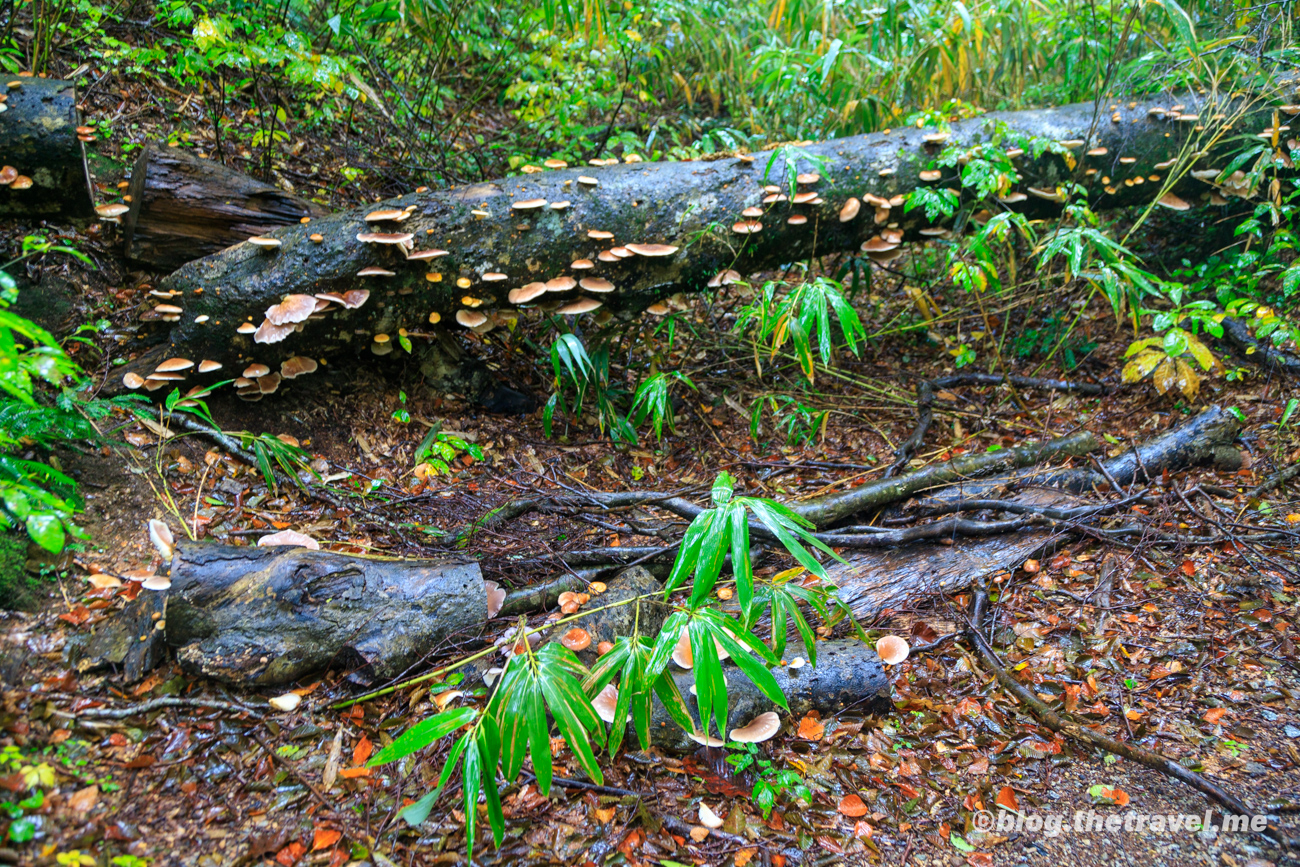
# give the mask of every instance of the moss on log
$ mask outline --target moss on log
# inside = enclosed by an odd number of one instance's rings
[[[78,132],[81,121],[74,84],[68,81],[30,77],[14,77],[6,73],[9,84],[0,88],[6,98],[0,106],[0,149],[0,216],[32,218],[50,216],[93,217],[93,200],[82,141]]]
[[[145,311],[145,318],[168,318],[165,342],[139,357],[127,370],[146,376],[162,358],[214,359],[227,366],[207,382],[256,362],[274,367],[286,357],[372,350],[387,355],[402,328],[419,338],[437,328],[486,330],[520,312],[520,297],[548,288],[530,304],[546,313],[599,307],[616,314],[632,315],[670,294],[702,290],[726,272],[750,273],[817,254],[891,245],[882,232],[897,232],[901,244],[953,228],[953,219],[927,222],[924,207],[905,212],[905,199],[920,187],[958,188],[956,168],[935,169],[935,158],[950,144],[972,153],[995,147],[1016,154],[1017,194],[994,205],[1044,217],[1059,209],[1057,188],[1077,180],[1099,208],[1145,203],[1169,188],[1192,206],[1208,200],[1215,187],[1188,172],[1221,167],[1221,150],[1214,146],[1228,119],[1252,133],[1267,123],[1259,112],[1236,118],[1240,101],[1214,102],[1189,94],[1097,107],[1090,103],[1033,111],[993,113],[952,124],[948,130],[910,128],[812,144],[798,151],[799,203],[764,189],[781,184],[786,160],[770,153],[678,163],[639,163],[549,171],[442,191],[417,193],[275,231],[269,247],[246,242],[182,267],[159,286],[175,293],[165,310]],[[268,325],[268,309],[290,296],[328,296],[314,313],[295,311]],[[386,210],[393,219],[365,219]],[[1036,142],[1049,148],[1035,158]]]

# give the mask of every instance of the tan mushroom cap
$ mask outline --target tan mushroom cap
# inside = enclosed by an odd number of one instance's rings
[[[343,296],[343,306],[349,309],[355,309],[361,307],[368,299],[371,291],[363,289],[348,290]]]
[[[34,187],[34,182],[32,178],[28,176],[19,174],[10,184],[10,188],[14,190],[25,190]]]
[[[254,246],[265,248],[273,248],[281,246],[282,242],[278,239],[267,236],[254,236],[247,239],[248,243]]]
[[[222,369],[223,365],[221,363],[214,360],[204,360],[199,363],[197,370],[200,374],[204,374],[216,371]]]
[[[95,210],[98,216],[105,218],[115,218],[127,213],[130,209],[129,205],[118,203],[113,203],[96,206]]]
[[[272,372],[258,379],[258,386],[260,391],[264,394],[270,394],[276,392],[282,379],[280,373]]]
[[[628,247],[624,246],[612,247],[609,252],[618,259],[624,259],[629,258],[635,255]]]
[[[242,376],[249,379],[256,379],[268,375],[271,371],[267,365],[259,363],[255,363],[248,366],[243,372]]]
[[[762,200],[762,204],[770,204],[788,200],[788,197],[782,193],[772,193],[765,196]]]
[[[883,663],[891,665],[896,665],[906,660],[910,654],[910,647],[907,641],[899,636],[888,635],[879,639],[876,644],[876,650]]]
[[[927,144],[940,144],[947,141],[950,137],[951,133],[944,131],[939,131],[939,132],[924,134],[923,141]]]
[[[546,206],[548,202],[545,198],[537,198],[513,202],[511,208],[520,211],[529,211],[539,209]]]
[[[861,204],[860,200],[855,197],[850,197],[841,208],[839,212],[839,218],[840,222],[848,222],[856,218],[860,212]]]
[[[393,245],[399,245],[411,243],[415,236],[411,233],[361,232],[357,234],[356,238],[358,242],[367,243]]]
[[[1031,187],[1027,187],[1027,192],[1037,197],[1045,200],[1058,202],[1063,200],[1062,194],[1056,189],[1049,190],[1041,188]]]
[[[742,212],[742,216],[749,218],[761,218],[764,214],[764,209],[754,206],[745,208]]]
[[[679,666],[683,668],[693,668],[693,655],[690,643],[688,629],[684,627],[680,633],[672,655],[672,660]],[[728,659],[730,655],[716,639],[714,639],[718,660]]]
[[[157,373],[172,373],[187,370],[194,366],[194,361],[179,357],[175,357],[164,361],[158,365],[155,371]]]
[[[868,258],[877,263],[883,264],[897,260],[903,256],[903,251],[898,249],[881,252],[872,252],[867,254]]]
[[[309,236],[309,240],[315,243],[319,243],[323,242],[324,238],[322,234],[318,233],[314,233]]]
[[[1012,204],[1025,201],[1029,198],[1025,193],[1018,191],[1013,191],[1004,196],[999,196],[998,201],[1004,204]]]
[[[545,160],[543,164],[546,168],[553,169],[560,169],[568,167],[569,164],[563,160],[553,158]]]
[[[820,175],[816,173],[801,173],[796,176],[797,183],[802,184],[812,184],[817,183],[820,179]]]
[[[611,724],[615,721],[618,699],[618,689],[611,683],[605,686],[592,700],[592,706],[602,720]]]
[[[860,248],[862,252],[871,253],[882,253],[896,249],[900,245],[896,242],[891,242],[880,236],[876,236],[863,243]]]
[[[0,185],[7,185],[12,183],[18,176],[18,172],[13,166],[5,165],[0,170]]]
[[[1096,147],[1087,151],[1085,155],[1094,157],[1099,156],[1103,156],[1109,153],[1108,147]]]
[[[710,278],[707,284],[709,288],[714,288],[739,282],[743,279],[741,274],[735,270],[727,269],[716,274]]]
[[[237,327],[237,332],[243,334],[255,333],[258,327],[249,322],[243,322]]]
[[[577,287],[578,283],[574,278],[566,275],[561,275],[546,281],[544,285],[547,292],[562,292],[571,290]]]
[[[484,586],[487,593],[487,615],[489,619],[496,616],[500,611],[504,603],[506,596],[506,592],[496,581],[484,581]]]
[[[607,251],[601,251],[597,256],[598,260],[609,263],[621,261],[619,257],[615,255],[610,251],[606,250]]]
[[[579,285],[585,290],[592,292],[605,293],[612,292],[616,288],[613,283],[603,278],[595,277],[590,277],[579,280]]]
[[[299,326],[295,324],[276,325],[267,319],[254,331],[254,342],[266,344],[281,342],[294,332]]]
[[[645,312],[649,313],[656,316],[664,316],[671,312],[670,308],[663,302],[655,302],[645,308]]]
[[[406,219],[410,216],[411,212],[405,209],[389,208],[375,210],[365,215],[364,222],[398,221],[402,221]]]
[[[942,176],[942,172],[938,170],[924,170],[919,173],[919,180],[926,182],[931,182],[940,180]]]
[[[183,313],[183,309],[178,306],[169,304],[159,304],[154,307],[154,311],[163,314],[171,314],[178,315]]]
[[[315,373],[318,368],[318,364],[313,358],[302,356],[295,356],[281,362],[280,373],[284,379],[293,379],[300,375]]]
[[[758,715],[746,725],[732,730],[729,735],[730,740],[742,743],[757,743],[767,741],[780,731],[781,724],[778,715],[774,712],[769,711]]]
[[[468,328],[473,328],[481,326],[487,323],[487,316],[479,312],[465,309],[457,310],[456,318],[457,322],[461,325]]]
[[[481,279],[486,282],[499,282],[507,280],[508,276],[506,274],[498,272],[487,272],[482,275]]]
[[[570,268],[577,270],[588,270],[595,267],[595,263],[588,259],[582,258],[572,261]]]
[[[646,257],[659,257],[668,256],[678,251],[678,247],[673,245],[659,244],[625,244],[625,248],[635,254]]]
[[[579,298],[560,307],[556,312],[563,315],[575,315],[591,312],[603,306],[601,302],[594,299],[585,298]]]
[[[508,294],[508,301],[513,304],[526,304],[546,294],[547,290],[546,284],[541,282],[533,282],[511,290]]]
[[[560,643],[569,650],[576,652],[584,650],[591,645],[592,639],[588,632],[580,627],[574,627],[565,632],[560,639]]]
[[[792,200],[794,204],[802,204],[811,202],[818,198],[817,192],[807,191],[798,193],[794,196]]]
[[[586,232],[588,237],[594,240],[609,240],[614,238],[614,233],[603,230],[594,229],[590,229]]]
[[[571,204],[569,200],[563,200],[550,203],[550,208],[553,210],[560,211],[569,208]]]
[[[142,387],[145,383],[145,379],[138,374],[133,372],[128,372],[123,377],[123,385],[129,389],[133,390]]]
[[[1188,202],[1171,192],[1165,194],[1158,199],[1158,203],[1164,207],[1179,211],[1186,211],[1191,207]]]
[[[579,184],[590,186],[595,186],[599,184],[598,180],[589,176],[579,176],[577,180]]]
[[[795,214],[788,217],[787,222],[790,225],[802,225],[807,223],[808,219],[805,215]]]
[[[356,273],[358,277],[376,276],[387,277],[396,276],[395,272],[389,270],[381,267],[372,265],[363,268]]]
[[[762,230],[763,224],[758,221],[741,221],[732,225],[732,231],[738,234],[753,234]]]
[[[711,735],[703,735],[697,732],[690,732],[688,737],[699,744],[710,747],[725,747],[725,741]],[[701,823],[714,828],[722,826],[722,820],[706,806],[702,804],[700,810]]]
[[[410,252],[407,256],[407,260],[420,261],[424,261],[448,255],[450,251],[435,249],[428,249]]]
[[[318,299],[314,295],[298,294],[291,294],[278,303],[268,308],[265,313],[267,321],[276,326],[283,326],[305,321],[316,309]]]

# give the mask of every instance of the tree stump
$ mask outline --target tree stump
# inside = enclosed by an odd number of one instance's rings
[[[211,161],[201,159],[186,151],[150,143],[143,151],[134,165],[130,187],[131,205],[125,224],[126,255],[130,260],[162,270],[173,270],[183,264],[283,226],[300,223],[303,218],[328,215],[328,209]]]
[[[0,188],[0,216],[25,217],[44,217],[53,216],[88,217],[93,215],[93,196],[82,143],[76,133],[81,120],[73,82],[59,80],[8,76],[0,81],[0,93],[7,95],[0,114],[0,162],[4,167]]]

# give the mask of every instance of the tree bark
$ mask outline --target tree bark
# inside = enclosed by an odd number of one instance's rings
[[[1221,167],[1217,114],[1233,116],[1241,101],[1211,102],[1189,93],[1115,106],[1080,104],[1045,110],[993,113],[952,124],[943,142],[934,129],[910,128],[813,144],[797,152],[796,169],[817,174],[797,189],[819,195],[813,203],[765,202],[764,185],[784,185],[781,152],[701,161],[564,169],[436,192],[418,193],[273,232],[281,246],[269,248],[244,243],[183,267],[161,283],[183,309],[164,344],[136,359],[127,369],[145,376],[160,359],[173,356],[222,360],[228,372],[256,361],[270,365],[295,354],[323,355],[385,346],[372,338],[406,329],[417,338],[435,328],[490,327],[518,313],[508,293],[532,283],[599,278],[612,284],[612,291],[553,290],[535,301],[546,313],[584,296],[616,314],[633,315],[666,295],[701,290],[728,268],[746,274],[817,254],[856,250],[893,226],[905,242],[924,238],[921,230],[960,229],[972,210],[989,204],[1043,217],[1059,210],[1059,201],[1040,198],[1070,181],[1083,183],[1095,207],[1114,207],[1150,201],[1167,186],[1193,205],[1205,200],[1213,188],[1186,170]],[[1027,152],[1014,158],[1024,202],[966,203],[955,219],[926,220],[924,207],[905,213],[904,200],[920,187],[957,188],[956,169],[935,167],[934,159],[946,145],[1012,149],[1021,141]],[[290,294],[343,293],[362,289],[370,294],[358,307],[333,304],[296,328],[263,337],[235,332],[242,323],[261,324],[268,308]],[[357,240],[375,230],[410,234],[414,250],[448,250],[441,258],[408,260],[401,246]],[[367,222],[365,216],[382,208],[410,211],[404,222]],[[744,209],[761,208],[761,231],[743,235]],[[1254,133],[1266,123],[1258,112],[1236,119],[1236,128]],[[1026,137],[1060,146],[1035,158]],[[1185,152],[1203,154],[1195,163],[1166,166]],[[393,276],[359,276],[371,265],[392,272]],[[895,203],[878,209],[864,201],[869,194]],[[1174,104],[1181,104],[1188,120],[1170,119]],[[576,260],[593,262],[591,269],[573,269]],[[852,200],[862,200],[853,218]]]
[[[171,564],[171,588],[167,592],[165,637],[185,669],[220,680],[263,685],[287,683],[337,662],[355,667],[354,679],[395,677],[449,640],[461,640],[476,634],[487,620],[487,595],[477,563],[470,561],[380,560],[301,548],[225,546],[181,541]]]
[[[0,162],[16,171],[20,180],[4,182],[0,189],[0,217],[93,217],[93,195],[82,141],[78,139],[77,127],[81,125],[74,84],[67,80],[8,77],[19,86],[1,89],[7,96],[0,118]]]
[[[150,143],[141,153],[133,168],[130,187],[131,207],[125,221],[125,253],[130,260],[161,270],[170,270],[250,238],[284,226],[299,224],[302,219],[327,216],[328,209],[183,150]]]

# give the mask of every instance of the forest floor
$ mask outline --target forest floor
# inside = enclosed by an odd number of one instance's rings
[[[464,862],[464,817],[449,796],[417,832],[394,818],[403,803],[421,794],[444,756],[425,755],[407,773],[362,767],[371,753],[434,707],[426,688],[410,688],[344,709],[330,708],[358,692],[337,668],[296,685],[304,701],[294,712],[274,712],[263,701],[281,690],[241,691],[186,674],[169,662],[132,684],[112,670],[79,672],[64,659],[68,639],[113,616],[140,588],[122,573],[160,566],[144,527],[154,517],[213,541],[246,545],[272,530],[295,529],[338,551],[414,557],[466,552],[480,560],[486,577],[514,587],[555,577],[536,557],[577,548],[660,543],[594,514],[534,514],[476,533],[466,549],[451,547],[446,533],[515,498],[577,489],[674,491],[702,503],[718,471],[728,470],[743,492],[793,501],[878,477],[914,424],[912,385],[951,370],[946,351],[906,334],[873,342],[859,359],[843,354],[806,400],[831,411],[823,433],[791,446],[769,417],[756,443],[747,410],[756,398],[790,387],[788,360],[757,374],[753,349],[727,338],[733,295],[690,307],[671,341],[648,322],[625,335],[628,348],[659,341],[665,368],[686,371],[700,390],[681,392],[675,432],[631,446],[611,444],[590,420],[548,439],[540,415],[496,416],[423,386],[417,363],[399,354],[338,364],[255,405],[217,397],[209,405],[226,430],[290,435],[326,464],[325,478],[350,508],[338,509],[291,489],[269,490],[259,473],[195,434],[164,438],[140,421],[119,416],[104,428],[112,446],[57,457],[83,484],[90,544],[56,569],[36,612],[0,614],[0,794],[10,819],[29,819],[34,840],[0,845],[0,863],[154,865],[432,864]],[[783,796],[766,819],[751,801],[752,773],[734,773],[721,749],[680,756],[627,751],[608,761],[604,788],[583,784],[576,763],[548,800],[528,781],[502,789],[508,837],[499,851],[481,834],[474,860],[501,864],[832,865],[1190,864],[1262,867],[1287,856],[1255,833],[1133,829],[1134,817],[1204,816],[1203,797],[1154,771],[1086,749],[1035,723],[959,640],[892,667],[894,711],[791,719],[761,751],[777,766],[795,771],[811,789],[810,803]],[[1300,561],[1295,550],[1224,542],[1210,547],[1068,540],[1035,571],[1016,570],[1001,584],[993,635],[1007,668],[1111,736],[1138,742],[1197,768],[1262,812],[1279,813],[1292,836],[1300,832],[1300,665],[1295,638]],[[1300,434],[1277,424],[1294,386],[1250,367],[1244,382],[1207,379],[1196,401],[1156,396],[1145,383],[1099,399],[975,387],[944,396],[920,462],[1089,429],[1116,450],[1148,438],[1216,402],[1242,413],[1247,464],[1233,474],[1206,469],[1167,474],[1149,490],[1161,509],[1142,516],[1153,526],[1213,535],[1226,519],[1283,529],[1300,520],[1300,484],[1252,502],[1247,491],[1300,456]],[[154,278],[115,264],[112,234],[81,240],[101,264],[78,303],[80,312],[111,317],[121,335]],[[1088,344],[1069,376],[1116,384],[1129,336],[1101,307],[1086,309],[1077,332]],[[956,629],[968,596],[923,600],[863,626],[924,639]],[[523,334],[475,342],[505,382],[544,398],[551,385]],[[460,455],[450,476],[414,477],[414,450],[433,423],[481,447],[483,461]],[[880,274],[862,308],[882,323],[911,303],[897,274]],[[225,701],[232,708],[168,707],[113,720],[86,714],[164,697]],[[1000,804],[1020,809],[1021,828],[984,830],[972,819]],[[1020,297],[1005,316],[1025,331],[1049,299]],[[503,620],[438,657],[444,661],[485,645],[509,624]],[[726,819],[719,833],[700,834],[701,801]],[[1115,818],[1131,830],[1076,830],[1080,823]],[[17,804],[31,783],[40,778],[40,803]],[[768,574],[790,564],[772,556]]]

